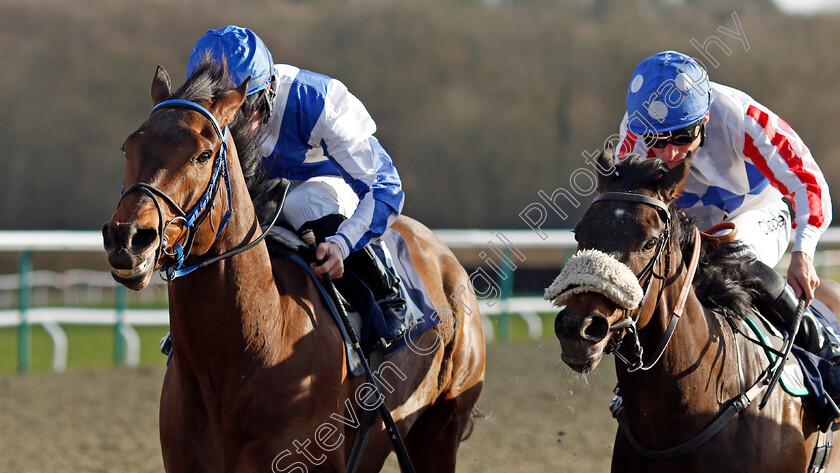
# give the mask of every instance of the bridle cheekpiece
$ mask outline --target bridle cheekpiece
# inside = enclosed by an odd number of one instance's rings
[[[198,228],[208,214],[205,211],[214,198],[219,189],[218,182],[219,174],[223,175],[228,197],[228,209],[221,222],[215,236],[214,243],[219,237],[232,216],[233,211],[231,186],[227,160],[228,139],[230,135],[228,125],[222,129],[214,115],[206,108],[194,102],[176,99],[161,101],[150,111],[150,116],[160,109],[182,107],[198,112],[210,121],[221,142],[219,150],[214,161],[211,178],[204,192],[192,209],[186,212],[166,193],[147,183],[137,182],[122,191],[119,203],[131,192],[140,191],[151,197],[157,208],[159,216],[159,246],[156,251],[155,262],[159,259],[162,253],[175,259],[173,264],[160,270],[163,280],[170,281],[191,272],[204,265],[195,265],[184,267],[184,262],[190,254]],[[177,242],[168,251],[165,231],[171,224],[182,222],[187,231],[187,237],[183,244]],[[164,224],[162,207],[157,197],[163,199],[179,215]]]

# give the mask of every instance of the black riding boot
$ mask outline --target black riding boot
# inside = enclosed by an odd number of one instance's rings
[[[392,332],[385,342],[390,342],[401,337],[407,328],[405,322],[407,311],[407,304],[400,285],[401,281],[396,275],[393,268],[388,268],[384,262],[377,256],[369,244],[362,249],[352,253],[344,261],[345,267],[355,274],[370,288],[375,300],[383,312],[385,320]],[[305,223],[302,228],[312,229],[318,243],[323,242],[326,237],[336,234],[339,225],[346,219],[342,215],[332,214],[317,220]]]
[[[408,327],[406,325],[407,305],[405,297],[401,288],[401,282],[393,269],[388,267],[375,253],[370,244],[351,254],[345,261],[346,267],[362,279],[371,290],[377,303],[381,309],[385,320],[392,332],[386,341],[390,342],[402,337]]]
[[[809,352],[815,354],[831,363],[831,379],[824,380],[832,397],[840,397],[840,346],[833,342],[825,326],[815,317],[810,309],[806,308],[803,314],[797,335],[793,343]],[[755,302],[757,307],[764,313],[773,313],[790,329],[796,314],[798,302],[793,290],[785,281],[781,275],[765,264],[755,260],[753,266],[758,276],[764,283],[763,287],[758,287],[758,297]]]

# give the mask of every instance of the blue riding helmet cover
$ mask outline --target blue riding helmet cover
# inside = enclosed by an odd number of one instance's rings
[[[638,134],[662,133],[683,128],[702,119],[709,110],[712,99],[710,92],[710,83],[706,69],[690,56],[674,51],[664,51],[645,59],[639,63],[632,75],[627,94],[628,127],[631,132]]]
[[[271,53],[260,38],[249,29],[232,25],[214,30],[210,29],[197,41],[190,54],[187,66],[187,78],[191,75],[200,64],[204,56],[205,51],[209,50],[212,57],[221,62],[223,57],[227,59],[228,72],[235,85],[241,84],[248,76],[252,77],[247,93],[249,95],[265,88],[270,84],[274,65]]]

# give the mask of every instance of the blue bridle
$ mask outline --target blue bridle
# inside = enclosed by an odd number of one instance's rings
[[[202,196],[189,212],[184,212],[180,206],[166,194],[150,184],[138,182],[121,191],[120,203],[131,191],[138,190],[150,196],[157,207],[160,221],[159,232],[160,244],[156,252],[156,262],[160,257],[161,251],[175,260],[173,264],[160,270],[161,277],[168,282],[204,266],[199,264],[183,267],[185,260],[189,256],[197,229],[207,215],[204,211],[214,198],[217,191],[218,177],[223,173],[228,196],[228,209],[219,226],[214,241],[218,239],[232,215],[233,210],[231,185],[227,161],[229,130],[228,126],[222,129],[213,114],[204,107],[191,101],[173,99],[160,102],[150,111],[150,116],[160,109],[182,107],[198,112],[210,121],[221,142],[220,149],[214,162],[211,179]],[[165,231],[168,226],[182,220],[188,233],[184,244],[176,243],[169,254],[166,250]],[[175,218],[164,224],[162,208],[156,197],[160,197],[179,214]]]

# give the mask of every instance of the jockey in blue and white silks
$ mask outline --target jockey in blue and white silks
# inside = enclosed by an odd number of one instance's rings
[[[400,178],[390,156],[373,135],[376,125],[362,103],[338,80],[289,65],[274,65],[275,109],[265,128],[266,134],[261,150],[270,177],[285,177],[294,181],[304,181],[319,177],[332,176],[341,179],[327,180],[335,189],[339,202],[354,201],[346,192],[352,191],[358,199],[358,205],[346,204],[341,210],[349,218],[341,223],[336,234],[326,239],[339,245],[345,258],[366,245],[372,237],[379,237],[401,213],[404,201]],[[325,216],[305,205],[299,206],[294,195],[298,189],[293,189],[289,196],[284,216],[295,226]],[[305,200],[318,200],[310,197]]]
[[[388,267],[390,256],[377,240],[399,216],[405,202],[400,177],[390,156],[374,136],[376,125],[360,100],[350,93],[343,83],[327,76],[288,65],[274,63],[270,51],[254,32],[246,28],[231,25],[209,31],[196,42],[191,52],[187,68],[188,76],[207,59],[226,64],[228,74],[236,86],[250,77],[244,113],[251,118],[262,158],[261,173],[269,179],[285,178],[291,181],[281,215],[295,230],[312,229],[318,242],[315,257],[323,263],[311,265],[315,274],[341,278],[346,263],[371,289],[393,331],[393,339],[398,338],[406,328],[403,324],[406,310],[406,301],[394,271]]]

